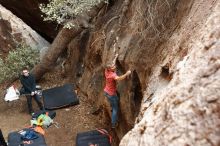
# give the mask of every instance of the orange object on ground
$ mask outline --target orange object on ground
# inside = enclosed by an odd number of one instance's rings
[[[35,131],[43,135],[45,134],[45,132],[42,127],[38,126],[34,128],[34,132]]]

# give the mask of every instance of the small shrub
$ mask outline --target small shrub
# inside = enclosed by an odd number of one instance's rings
[[[45,14],[44,19],[44,21],[55,21],[59,24],[65,24],[67,28],[68,27],[75,27],[70,25],[72,24],[66,23],[70,21],[69,20],[73,19],[78,15],[82,14],[84,12],[88,11],[94,6],[100,3],[101,2],[107,2],[107,0],[50,0],[48,4],[40,4],[40,10]]]
[[[28,66],[31,68],[38,62],[39,62],[39,51],[28,46],[23,44],[21,44],[14,50],[9,52],[8,56],[4,60],[0,58],[0,83],[4,82],[5,81],[18,76],[20,72],[23,67]]]

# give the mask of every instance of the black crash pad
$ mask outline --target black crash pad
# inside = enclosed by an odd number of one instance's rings
[[[51,110],[52,109],[56,109],[79,104],[79,100],[73,88],[75,87],[71,84],[67,84],[60,87],[57,87],[45,90],[42,92],[44,104],[45,109]]]
[[[35,139],[30,141],[32,143],[30,144],[23,144],[23,140],[21,139],[22,135],[18,133],[18,130],[17,132],[13,132],[9,133],[8,138],[8,146],[47,146],[43,135],[39,134],[37,134],[38,136],[39,137]]]
[[[76,141],[76,146],[89,146],[93,144],[93,145],[97,144],[95,145],[102,146],[111,146],[110,141],[110,137],[107,135],[103,134],[96,130],[93,130],[91,131],[79,133],[77,134]]]

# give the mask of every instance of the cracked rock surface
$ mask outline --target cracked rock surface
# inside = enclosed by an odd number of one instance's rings
[[[149,93],[153,88],[157,88],[153,94],[152,100],[146,100],[146,102],[142,103],[140,122],[136,124],[134,128],[124,136],[119,146],[136,146],[140,145],[145,146],[191,146],[220,146],[220,10],[220,5],[219,0],[213,9],[213,12],[193,36],[193,40],[188,39],[184,43],[184,47],[188,47],[188,54],[179,62],[174,59],[171,59],[170,67],[170,71],[172,71],[172,78],[166,85],[162,86],[160,82],[164,79],[158,78],[156,75],[151,77],[148,88],[147,89],[144,98],[149,98]],[[184,35],[183,30],[179,29],[179,36]],[[163,87],[162,88],[154,87],[156,82]],[[154,72],[160,74],[156,66]],[[168,43],[173,44],[172,36]],[[176,49],[174,44],[172,49]],[[184,23],[182,27],[184,28]]]

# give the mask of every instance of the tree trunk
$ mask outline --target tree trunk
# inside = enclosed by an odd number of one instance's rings
[[[71,29],[63,28],[58,34],[48,51],[45,55],[40,63],[34,67],[33,72],[36,78],[36,80],[38,80],[47,72],[54,67],[55,64],[58,58],[62,53],[65,49],[66,47],[74,37],[78,35],[82,30],[82,28],[76,29]]]
[[[74,38],[84,30],[86,24],[85,23],[89,21],[92,18],[96,16],[101,8],[103,7],[104,3],[105,2],[101,2],[98,6],[96,6],[90,11],[78,17],[72,21],[72,23],[73,25],[78,26],[71,29],[66,28],[62,28],[53,42],[48,51],[42,59],[42,61],[37,65],[36,65],[32,71],[32,72],[35,76],[36,80],[38,80],[47,72],[54,67],[55,64],[59,56],[60,56],[67,46],[71,41]]]

